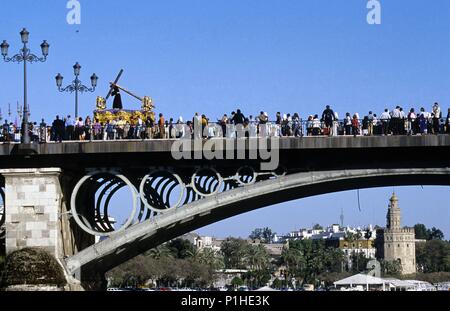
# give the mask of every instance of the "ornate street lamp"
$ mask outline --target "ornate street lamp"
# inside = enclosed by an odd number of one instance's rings
[[[95,73],[90,77],[92,89],[82,84],[82,83],[78,78],[80,74],[81,68],[80,64],[77,62],[73,67],[74,71],[75,79],[71,84],[63,88],[62,86],[63,82],[63,77],[59,72],[55,78],[57,87],[60,92],[68,92],[72,93],[75,92],[75,113],[74,118],[78,118],[78,92],[94,92],[97,85],[98,79]]]
[[[0,51],[2,55],[5,62],[14,62],[19,63],[23,62],[24,66],[24,94],[23,115],[21,131],[22,133],[21,138],[21,142],[26,144],[30,143],[30,138],[28,128],[28,119],[29,115],[28,111],[27,94],[27,63],[40,62],[45,62],[49,53],[49,48],[50,46],[45,39],[41,45],[41,49],[43,57],[39,57],[31,53],[30,49],[28,49],[27,44],[29,40],[29,32],[24,28],[20,33],[22,44],[23,42],[23,47],[20,51],[20,53],[15,55],[11,57],[8,57],[8,53],[9,45],[5,39],[0,45]]]

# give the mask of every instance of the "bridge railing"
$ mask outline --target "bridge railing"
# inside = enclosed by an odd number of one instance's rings
[[[32,141],[43,143],[55,141],[99,141],[129,139],[133,140],[154,139],[171,139],[195,137],[202,138],[224,137],[228,138],[245,137],[298,137],[321,136],[367,136],[402,135],[450,134],[449,120],[442,119],[417,120],[398,119],[382,120],[336,120],[328,124],[318,119],[308,120],[289,120],[261,122],[252,121],[237,125],[233,124],[224,124],[220,122],[211,122],[199,124],[200,132],[196,132],[193,122],[181,123],[149,124],[111,123],[106,125],[97,123],[80,126],[67,126],[61,130],[50,126],[31,126],[30,134]],[[0,142],[20,142],[21,136],[20,128],[3,127],[0,132]]]

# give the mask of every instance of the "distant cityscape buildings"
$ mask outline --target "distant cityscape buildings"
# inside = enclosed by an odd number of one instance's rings
[[[363,228],[359,227],[344,226],[344,215],[342,209],[340,216],[341,224],[333,224],[325,228],[317,224],[312,228],[304,228],[280,235],[274,234],[272,241],[264,241],[248,239],[248,242],[252,244],[262,244],[271,256],[281,256],[284,247],[288,245],[290,241],[310,239],[313,240],[324,240],[327,247],[333,247],[341,249],[346,256],[348,268],[352,267],[352,257],[362,255],[367,258],[372,259],[383,259],[386,261],[396,261],[401,264],[402,270],[402,274],[411,274],[416,272],[415,243],[420,241],[415,239],[415,235],[414,228],[401,228],[401,213],[398,203],[397,195],[393,194],[388,208],[386,228],[370,225]],[[195,233],[188,233],[181,238],[188,240],[200,250],[206,248],[219,252],[224,239],[215,238],[210,236],[201,236]],[[381,243],[376,243],[376,239],[380,239]]]

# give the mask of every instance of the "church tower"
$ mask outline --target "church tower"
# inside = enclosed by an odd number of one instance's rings
[[[398,205],[398,199],[394,192],[391,198],[387,214],[387,223],[386,228],[384,231],[384,259],[387,261],[399,261],[402,266],[402,274],[411,274],[416,272],[415,247],[415,235],[414,228],[401,228],[401,211]]]

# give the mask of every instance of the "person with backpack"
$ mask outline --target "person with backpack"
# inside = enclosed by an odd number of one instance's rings
[[[267,113],[261,111],[259,116],[258,118],[259,122],[258,126],[259,132],[259,137],[267,137],[268,133],[267,127],[268,117]]]
[[[331,128],[335,119],[335,115],[333,110],[331,109],[329,105],[327,105],[325,110],[323,112],[321,121],[323,121],[327,130],[326,132],[330,137],[332,134]]]

